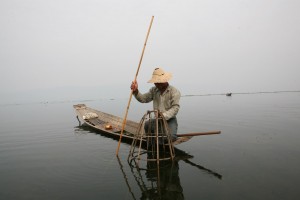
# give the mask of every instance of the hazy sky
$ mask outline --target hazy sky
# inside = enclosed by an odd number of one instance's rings
[[[147,83],[155,66],[162,66],[165,70],[173,73],[171,84],[181,89],[183,94],[196,94],[226,92],[273,91],[280,90],[300,90],[300,0],[294,0],[125,0],[0,0],[0,66],[1,70],[0,93],[4,94],[8,91],[23,91],[75,86],[100,86],[122,90],[129,93],[129,86],[135,75],[149,24],[153,14],[155,16],[138,79],[140,87],[145,92],[151,85]]]

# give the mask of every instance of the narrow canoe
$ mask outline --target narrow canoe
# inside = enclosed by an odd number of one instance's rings
[[[123,118],[110,114],[87,107],[85,104],[78,104],[73,106],[77,115],[77,119],[79,120],[80,124],[82,123],[102,133],[107,134],[114,137],[120,137],[120,135],[123,123]],[[137,131],[139,124],[139,123],[134,121],[128,120],[126,120],[126,124],[123,133],[122,138],[126,140],[132,140],[134,137]],[[191,139],[194,136],[188,135],[186,136],[178,136],[177,140],[173,142],[173,145],[177,145],[181,143],[185,142]]]

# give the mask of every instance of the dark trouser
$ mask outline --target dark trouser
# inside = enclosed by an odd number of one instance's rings
[[[177,118],[175,117],[173,118],[172,118],[168,120],[167,121],[168,126],[170,134],[172,138],[172,140],[176,140],[177,138],[177,133],[178,127]],[[153,133],[155,132],[155,119],[151,119],[147,121],[146,122],[144,128],[145,128],[145,132],[148,133],[149,131],[149,125],[151,122],[150,128],[151,126],[151,128],[150,132]],[[163,121],[159,120],[159,130],[161,133],[162,122]]]

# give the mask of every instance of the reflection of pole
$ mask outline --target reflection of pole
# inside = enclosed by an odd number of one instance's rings
[[[127,176],[126,175],[123,169],[123,165],[122,165],[120,160],[118,156],[117,155],[117,159],[120,166],[120,168],[123,174],[125,181],[130,193],[131,193],[131,194],[134,200],[135,199],[136,200],[135,196],[134,195],[128,182]]]
[[[157,188],[159,197],[161,197],[161,187],[160,180],[161,182],[160,177],[160,172],[159,161],[157,164]]]
[[[222,175],[219,174],[215,172],[200,165],[194,163],[187,159],[183,159],[183,161],[202,170],[208,172],[208,173],[213,175],[217,177],[218,179],[222,179]]]

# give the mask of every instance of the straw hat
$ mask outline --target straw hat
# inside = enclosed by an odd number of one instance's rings
[[[147,82],[150,83],[163,83],[167,82],[172,78],[172,74],[164,71],[162,68],[157,68],[153,71],[152,78]]]

